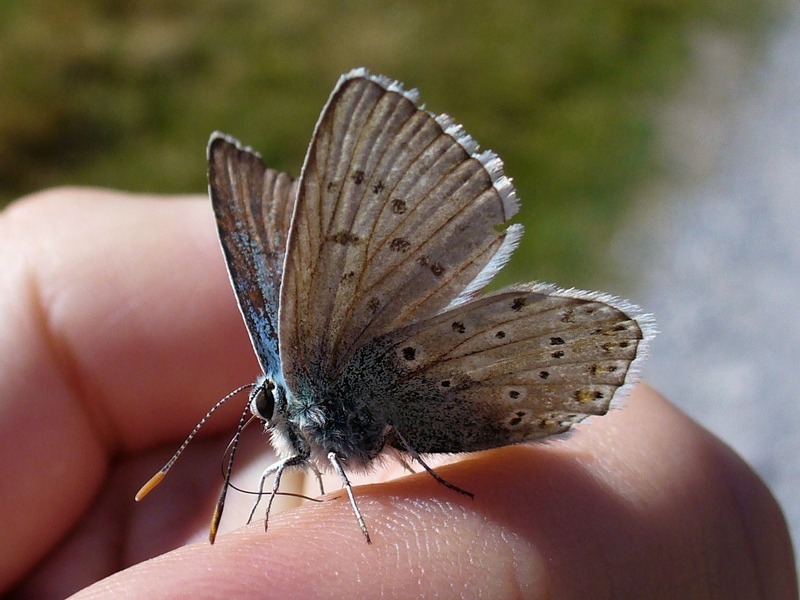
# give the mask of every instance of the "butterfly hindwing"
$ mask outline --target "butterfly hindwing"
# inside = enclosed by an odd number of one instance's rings
[[[407,92],[391,81],[356,71],[340,79],[317,124],[300,179],[297,204],[289,238],[280,307],[281,355],[289,387],[302,370],[320,382],[337,376],[355,350],[373,338],[474,295],[504,262],[521,234],[517,225],[500,232],[496,229],[517,211],[516,196],[499,160],[491,153],[477,154],[474,142],[446,117],[436,117],[417,106],[415,92]]]
[[[296,183],[288,175],[266,168],[259,155],[229,137],[216,133],[211,136],[208,147],[209,189],[217,222],[219,235],[232,283],[253,344],[264,372],[276,376],[280,369],[277,328],[280,284],[289,226],[296,190]]]
[[[378,372],[386,398],[384,417],[418,453],[473,451],[537,439],[564,431],[587,416],[605,414],[621,387],[630,380],[631,364],[644,353],[643,343],[651,326],[647,317],[640,316],[636,308],[606,296],[574,291],[560,291],[550,286],[535,285],[492,293],[380,337],[361,349],[349,369],[353,372]]]

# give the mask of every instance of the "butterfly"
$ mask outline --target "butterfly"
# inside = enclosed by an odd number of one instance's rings
[[[483,289],[508,260],[523,234],[521,224],[505,225],[518,211],[518,199],[501,161],[492,151],[479,152],[476,142],[446,115],[435,115],[419,107],[417,91],[361,68],[341,76],[320,115],[298,180],[266,167],[258,154],[225,134],[213,133],[208,144],[209,188],[221,243],[233,287],[263,373],[250,392],[249,411],[264,422],[279,460],[267,468],[260,483],[275,474],[266,515],[287,468],[337,472],[365,538],[371,540],[346,473],[365,471],[381,455],[393,454],[405,464],[416,462],[451,490],[470,494],[438,476],[423,458],[430,453],[465,453],[541,439],[564,432],[588,416],[605,414],[631,384],[636,365],[653,333],[652,319],[631,304],[607,295],[530,282],[486,294]]]

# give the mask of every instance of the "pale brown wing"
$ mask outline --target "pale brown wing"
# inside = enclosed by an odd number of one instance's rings
[[[605,414],[624,386],[632,382],[633,363],[644,354],[644,346],[654,333],[649,316],[643,316],[637,307],[605,295],[569,290],[565,291],[541,284],[509,289],[474,300],[381,337],[360,350],[349,367],[347,377],[356,383],[366,373],[376,381],[368,385],[383,393],[379,401],[371,401],[371,407],[396,429],[416,452],[467,452],[532,440],[562,432],[588,416]],[[348,384],[360,392],[360,383]]]
[[[477,145],[446,117],[437,117],[418,107],[415,92],[405,92],[398,84],[358,69],[340,79],[320,117],[302,170],[295,213],[290,233],[281,295],[280,346],[286,380],[290,386],[301,371],[322,382],[338,374],[355,349],[381,334],[467,299],[480,289],[507,258],[521,232],[518,226],[502,231],[495,230],[518,210],[512,184],[502,173],[502,163],[490,152],[476,154]]]
[[[296,194],[296,183],[288,175],[266,168],[259,155],[230,137],[219,133],[213,133],[208,144],[209,190],[217,222],[219,237],[233,286],[253,344],[265,374],[273,376],[278,374],[280,366],[277,335],[279,292],[290,219]]]

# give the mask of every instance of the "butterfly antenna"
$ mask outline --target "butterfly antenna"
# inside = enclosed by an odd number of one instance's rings
[[[231,486],[230,483],[235,456],[243,430],[253,420],[249,413],[249,404],[243,411],[235,433],[228,445],[230,452],[227,467],[224,473],[224,483],[213,514],[209,531],[209,542],[213,545],[217,534],[228,490]]]
[[[234,436],[228,443],[223,453],[223,459],[220,465],[223,478],[225,477],[227,471],[225,462],[225,458],[231,453],[235,443],[238,443],[238,439],[235,434]],[[242,432],[255,420],[259,418],[252,413],[242,427],[241,432]],[[238,490],[233,484],[229,485]],[[243,413],[246,414],[247,410]]]
[[[292,497],[317,502],[322,502],[322,500],[297,493],[289,492],[278,492],[277,495]],[[261,492],[240,488],[231,481],[228,481],[228,487],[240,493],[254,495],[258,494]],[[233,445],[234,439],[231,439],[227,446],[223,455],[223,459],[230,452]],[[259,419],[253,414],[244,425],[243,430],[247,428],[253,421]],[[224,459],[221,463],[221,474],[224,480],[226,474],[226,469],[225,462]],[[317,477],[321,477],[319,473]],[[324,496],[324,489],[322,493]]]
[[[222,406],[226,401],[248,388],[252,388],[254,384],[251,383],[240,387],[234,390],[218,401],[197,424],[178,449],[162,468],[142,486],[135,496],[135,501],[140,501],[156,487],[163,480],[167,473],[202,427],[216,410]]]

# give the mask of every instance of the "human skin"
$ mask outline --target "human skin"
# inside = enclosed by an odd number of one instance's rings
[[[219,536],[213,547],[204,540],[219,485],[219,460],[246,397],[211,420],[162,485],[140,504],[132,502],[137,487],[156,471],[200,416],[229,389],[252,380],[258,369],[227,278],[208,201],[198,197],[146,197],[105,190],[54,189],[21,199],[0,213],[0,487],[0,512],[3,516],[0,589],[13,597],[165,597],[416,597],[424,595],[506,598],[798,598],[790,538],[780,508],[756,474],[731,450],[643,383],[633,389],[624,408],[580,426],[563,440],[503,448],[465,456],[438,469],[440,475],[475,494],[474,500],[441,486],[424,472],[388,479],[384,471],[354,490],[374,543],[366,545],[342,492],[271,516],[267,534],[262,520]]]

